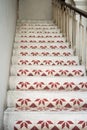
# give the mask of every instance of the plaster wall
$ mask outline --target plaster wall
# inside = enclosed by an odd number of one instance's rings
[[[6,103],[6,97],[8,86],[9,68],[10,66],[10,61],[12,48],[12,44],[13,42],[15,29],[16,21],[16,0],[0,0],[0,130],[3,130],[3,116]]]
[[[48,19],[48,20],[52,18],[52,7],[51,0],[20,0],[19,3],[19,18],[22,19]]]

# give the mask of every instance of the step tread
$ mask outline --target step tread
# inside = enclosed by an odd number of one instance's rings
[[[23,126],[23,129],[26,129],[26,125],[27,125],[27,129],[32,130],[33,127],[34,130],[36,129],[41,130],[43,125],[43,129],[47,129],[51,130],[52,129],[57,130],[55,129],[61,130],[61,128],[65,129],[69,129],[71,130],[72,128],[76,130],[81,129],[83,129],[83,124],[86,124],[87,120],[87,110],[76,111],[70,110],[72,111],[64,110],[66,111],[58,110],[54,111],[48,110],[41,110],[43,111],[37,110],[20,110],[13,108],[8,108],[4,113],[4,120],[5,128],[6,130],[21,129],[21,126]],[[86,129],[87,127],[87,125],[84,125],[84,129]],[[64,125],[65,123],[65,127]],[[46,124],[48,125],[45,125]]]
[[[68,116],[64,118],[66,118],[71,115],[72,115],[78,118],[79,119],[76,115],[73,114],[82,115],[82,116],[81,120],[82,118],[85,119],[85,116],[87,120],[87,110],[78,110],[76,111],[72,109],[70,110],[71,109],[67,110],[69,109],[65,110],[55,110],[57,109],[51,110],[52,109],[44,110],[45,109],[42,110],[38,109],[40,110],[36,109],[37,110],[34,109],[24,110],[12,107],[11,108],[7,108],[4,113],[7,114],[7,113],[12,114],[17,114],[15,113],[20,114],[24,113],[23,114],[27,113],[32,114],[36,114],[39,116],[42,116],[40,114],[46,115],[49,114],[49,116],[54,115],[58,117],[58,115],[62,116],[60,115],[64,115]],[[84,113],[84,117],[83,115]],[[39,113],[39,115],[38,114]]]
[[[62,37],[62,33],[56,34],[18,34],[17,32],[16,37]]]

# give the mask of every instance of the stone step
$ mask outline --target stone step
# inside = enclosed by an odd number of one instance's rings
[[[26,91],[33,90],[44,90],[48,91],[50,90],[65,91],[87,91],[87,78],[86,76],[82,77],[61,77],[63,76],[59,77],[43,77],[37,76],[31,77],[23,76],[19,77],[21,76],[10,76],[9,81],[9,89],[12,90],[28,90]]]
[[[21,110],[13,108],[8,108],[4,113],[5,117],[4,115],[4,130],[23,130],[21,129],[26,130],[42,130],[40,129],[47,130],[86,130],[87,128],[86,121],[87,123],[87,111],[76,111],[78,112],[72,111],[67,111],[69,110],[65,111],[64,110],[56,111],[55,110],[53,111],[49,110],[43,111],[38,110],[34,111],[29,110],[25,111],[26,110]]]
[[[40,49],[64,49],[69,48],[69,43],[31,43],[33,44],[29,43],[22,43],[24,44],[20,43],[14,43],[14,48],[25,49],[37,49],[35,48]]]
[[[15,76],[85,76],[85,67],[83,66],[60,66],[62,65],[56,66],[49,66],[45,65],[43,66],[37,65],[39,66],[35,65],[30,66],[28,65],[19,65],[21,66],[17,65],[12,65],[10,71],[10,75]]]
[[[32,30],[20,30],[15,32],[21,34],[26,33],[24,34],[33,33],[42,33],[49,34],[47,33],[51,34],[49,33],[55,33],[56,34],[60,33],[60,30],[56,29],[57,30],[53,29],[51,30],[47,29],[44,29],[36,30],[30,29]]]
[[[39,42],[42,41],[47,42],[51,41],[54,42],[61,41],[66,42],[66,38],[62,37],[57,37],[59,38],[33,38],[33,41]],[[28,42],[32,41],[32,38],[26,37],[28,38],[19,37],[15,37],[15,42],[20,42],[24,41]]]
[[[12,90],[8,91],[7,96],[7,107],[10,108],[12,107],[19,108],[27,109],[32,108],[39,108],[43,109],[50,108],[54,110],[55,109],[60,109],[64,110],[68,108],[68,110],[71,109],[79,110],[82,109],[82,110],[85,109],[87,110],[87,91],[82,92],[74,91],[49,91],[45,90],[43,91],[39,90],[38,92],[38,90],[34,91],[35,90],[25,91],[10,91]]]
[[[38,23],[34,24],[36,23],[22,23],[20,24],[19,24],[15,27],[18,28],[23,28],[21,27],[25,28],[28,27],[26,28],[31,27],[42,27],[40,28],[49,27],[47,28],[53,27],[57,28],[59,27],[54,24],[48,24],[42,23],[44,24]]]
[[[31,29],[29,30],[34,29],[38,29],[36,30],[44,29],[48,29],[46,30],[51,29],[58,29],[58,27],[56,26],[16,26],[16,30],[27,30]]]
[[[26,37],[35,38],[39,38],[37,37],[44,38],[55,38],[62,37],[62,34],[61,33],[57,34],[36,34],[38,33],[34,34],[18,34],[17,32],[16,37],[28,38]]]
[[[33,31],[35,30],[31,31],[29,29],[28,33],[27,31],[24,31],[16,32],[16,35],[32,35],[37,34],[42,35],[40,34],[45,35],[43,34],[49,35],[47,34],[52,35],[54,34],[55,35],[59,35],[62,34],[58,31],[50,31],[52,32],[48,31],[39,31],[41,30]]]
[[[30,26],[36,26],[41,27],[41,26],[45,27],[52,26],[50,27],[58,26],[56,25],[52,22],[51,22],[45,23],[47,22],[43,23],[37,22],[39,23],[35,22],[30,23],[32,22],[23,22],[25,23],[21,22],[23,23],[19,22],[15,25],[18,27],[23,26],[23,27]]]
[[[21,56],[73,56],[73,50],[71,49],[54,49],[56,50],[52,49],[14,49],[13,51],[13,55],[16,56],[16,55]]]
[[[79,61],[78,56],[66,56],[66,58],[63,56],[64,57],[60,56],[61,57],[55,56],[56,57],[52,56],[42,56],[44,57],[40,56],[13,56],[12,59],[12,64],[25,65],[79,65]]]
[[[17,20],[17,23],[39,23],[42,24],[40,23],[45,24],[53,24],[53,21],[51,20]]]

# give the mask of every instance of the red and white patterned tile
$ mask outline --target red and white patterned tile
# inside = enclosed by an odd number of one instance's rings
[[[87,128],[87,115],[86,117],[87,112],[86,111],[84,112],[74,112],[70,111],[72,112],[67,111],[59,112],[61,111],[56,112],[58,111],[45,111],[45,114],[44,111],[38,111],[40,110],[35,111],[27,110],[29,111],[21,110],[17,110],[13,108],[9,109],[8,108],[6,112],[5,113],[5,118],[4,116],[5,124],[5,129],[7,130],[11,130],[9,129],[14,130],[42,130],[40,129],[45,130],[86,130]],[[8,125],[6,125],[6,122],[8,122]],[[34,115],[34,119],[33,117]],[[65,112],[67,113],[64,113]],[[49,114],[50,113],[52,114]]]
[[[65,42],[66,40],[67,39],[62,37],[61,39],[60,37],[56,38],[55,37],[53,38],[47,38],[49,37],[43,38],[39,37],[37,38],[33,37],[35,38],[24,37],[26,38],[18,37],[16,37],[15,40],[16,43],[21,42],[22,43],[26,41],[27,42],[31,42],[33,38],[33,41],[38,42],[44,41],[45,43],[50,42],[57,43],[55,42],[61,41]]]
[[[35,38],[35,37],[38,38],[38,37],[41,38],[55,38],[62,37],[62,34],[61,33],[57,34],[21,34],[17,33],[16,36],[17,37],[28,38],[26,37]]]
[[[25,33],[25,34],[28,33],[43,33],[48,34],[53,33],[57,34],[60,33],[60,30],[51,29],[53,30],[46,29],[43,30],[43,29],[38,30],[40,29],[36,30],[30,29],[32,30],[20,30],[15,32],[20,34]]]
[[[14,48],[17,49],[15,48],[22,49],[64,49],[69,48],[69,44],[67,43],[63,43],[59,42],[61,43],[49,43],[51,44],[47,43],[37,43],[39,44],[35,43],[30,44],[32,43],[22,43],[24,44],[18,43],[14,43]]]
[[[13,56],[12,59],[12,64],[23,65],[79,65],[79,61],[77,56],[70,56],[72,57],[68,56],[68,58],[66,55],[66,58],[64,57],[59,56],[61,57],[56,57],[56,55],[54,60],[54,57],[50,56],[42,56],[44,57],[40,56],[35,56],[37,57],[29,56],[23,56],[25,57],[21,56],[20,57],[16,56]]]
[[[35,66],[31,65],[33,66],[23,65],[18,66],[20,65],[15,65],[11,66],[11,69],[10,74],[13,76],[85,76],[85,67],[83,66],[49,66],[49,70],[47,65],[41,66],[37,65],[39,66],[33,65]]]
[[[25,49],[27,50],[23,49],[14,49],[13,51],[13,55],[16,56],[16,55],[21,56],[72,56],[73,54],[73,50],[71,49],[54,49],[56,50],[50,49],[34,49],[36,50],[32,49]]]
[[[45,109],[51,108],[51,110],[58,109],[63,109],[61,110],[65,109],[64,110],[68,108],[68,110],[71,109],[73,109],[77,111],[77,110],[82,109],[82,110],[85,109],[87,110],[87,96],[86,92],[71,92],[67,91],[69,92],[65,92],[59,91],[61,92],[51,91],[34,91],[30,90],[32,91],[8,91],[7,100],[7,106],[11,108],[12,107],[25,109],[32,108],[40,108],[44,110]]]
[[[63,77],[65,78],[60,77],[56,78],[58,77],[34,77],[33,78],[31,77],[27,78],[29,77],[22,77],[18,76],[20,77],[11,76],[9,80],[9,88],[12,90],[49,90],[47,91],[51,90],[64,91],[87,91],[87,77],[76,77],[78,78],[72,77]]]

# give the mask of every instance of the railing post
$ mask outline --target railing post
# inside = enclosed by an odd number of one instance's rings
[[[57,26],[58,18],[58,14],[57,9],[58,11],[57,6],[57,0],[55,2],[55,16],[56,14],[55,19],[55,23]]]
[[[59,18],[59,3],[57,3],[57,25],[59,29],[59,21],[60,23]]]
[[[80,17],[76,16],[78,20],[76,20],[76,43],[75,41],[76,47],[76,55],[80,56],[79,55],[79,18]]]
[[[61,30],[61,8],[59,4],[59,27]]]
[[[85,19],[86,17],[85,22],[87,19],[87,14],[86,12],[79,9],[66,3],[61,0],[53,0],[53,19],[56,24],[60,29],[63,35],[64,36],[66,37],[66,41],[70,43],[70,45],[74,50],[75,54],[79,56],[80,62],[81,63],[85,65],[87,69],[87,57],[86,59],[87,51],[86,53],[87,47],[87,38],[85,38],[87,34],[87,25],[86,23],[86,28],[82,22],[84,16]],[[77,20],[77,13],[78,14],[79,14],[78,16],[81,16],[79,17],[78,18]]]
[[[65,30],[66,38],[67,42],[69,39],[69,18],[68,9],[66,9],[66,13],[65,18],[66,16],[65,21],[65,28],[66,26]]]
[[[87,38],[85,39],[86,49],[86,54],[85,52],[86,58],[86,62],[85,60],[86,68],[87,71]],[[87,36],[87,26],[86,28],[86,38]]]
[[[63,14],[62,18],[63,16],[62,28],[62,32],[65,37],[65,8],[63,6]]]
[[[86,24],[84,20],[83,19],[84,23],[83,22],[84,26],[82,24],[82,64],[85,65],[86,68],[86,56],[87,44],[87,37],[86,39],[87,35]],[[86,19],[85,18],[85,20],[86,20]]]
[[[72,30],[73,26],[72,28],[73,24],[72,25],[73,19],[72,12],[73,11],[69,10],[69,40],[68,38],[71,48],[72,46]]]
[[[53,20],[55,23],[55,2],[56,1],[52,0],[52,14]]]
[[[80,16],[79,29],[79,52],[80,64],[82,63],[82,25],[81,27],[82,23],[82,18],[80,14]]]
[[[73,17],[72,22],[72,45],[74,52],[75,55],[76,53],[76,44],[75,46],[76,38],[76,15],[74,11],[73,14],[72,19]]]

